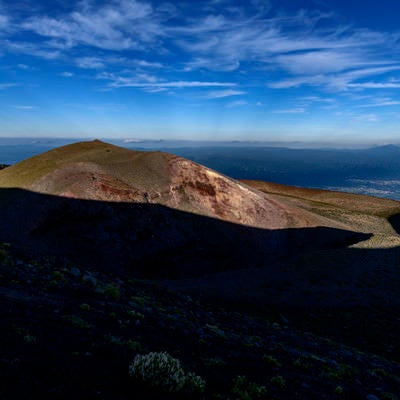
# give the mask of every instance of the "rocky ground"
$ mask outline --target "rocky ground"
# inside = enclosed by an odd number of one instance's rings
[[[221,304],[208,304],[197,298],[181,292],[164,288],[152,282],[128,279],[129,277],[103,273],[60,259],[23,257],[7,244],[2,244],[0,250],[0,311],[2,316],[0,366],[0,398],[5,399],[70,399],[193,398],[216,399],[354,399],[372,400],[398,399],[400,391],[400,364],[367,351],[363,351],[291,327],[282,315],[276,318],[258,318],[234,311]],[[137,382],[129,376],[129,366],[136,355],[165,351],[181,362],[183,368],[202,377],[206,383],[204,393],[195,393],[189,388],[168,394],[152,386]]]

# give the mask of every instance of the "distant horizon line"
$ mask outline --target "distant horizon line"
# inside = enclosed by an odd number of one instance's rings
[[[70,136],[59,137],[43,136],[20,136],[16,137],[8,136],[0,136],[0,145],[51,145],[52,142],[57,143],[64,142],[65,144],[83,141],[101,140],[106,142],[128,146],[136,144],[155,147],[175,147],[180,144],[190,145],[190,147],[198,147],[207,146],[224,147],[222,146],[234,147],[240,145],[246,145],[250,147],[284,147],[298,149],[365,149],[379,147],[388,147],[392,146],[400,148],[400,141],[356,141],[352,142],[342,141],[320,141],[298,140],[284,140],[240,139],[192,139],[170,138],[150,138],[152,139],[122,137],[118,138],[95,136],[86,137]]]

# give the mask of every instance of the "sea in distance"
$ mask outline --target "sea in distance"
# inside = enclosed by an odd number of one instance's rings
[[[302,147],[300,143],[291,143],[287,145],[280,143],[245,142],[204,142],[188,141],[103,139],[113,144],[136,150],[151,150],[166,151],[190,159],[236,179],[246,179],[261,180],[302,187],[342,191],[400,200],[400,146],[389,145],[359,149],[323,148],[316,147],[310,148]],[[0,164],[12,165],[25,159],[63,145],[86,139],[68,138],[64,139],[10,138],[0,138]]]

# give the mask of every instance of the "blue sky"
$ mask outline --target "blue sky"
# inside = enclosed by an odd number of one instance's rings
[[[400,141],[400,2],[396,0],[377,1],[335,0],[263,0],[233,1],[217,0],[168,2],[124,0],[104,1],[22,0],[0,1],[0,136],[116,138],[290,141],[381,144]]]

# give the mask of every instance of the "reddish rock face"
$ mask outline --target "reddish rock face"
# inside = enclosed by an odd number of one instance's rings
[[[169,198],[166,205],[175,208],[250,226],[269,228],[278,228],[286,225],[286,218],[285,211],[281,206],[258,191],[214,171],[190,161],[179,157],[171,156],[168,163],[170,174]]]

